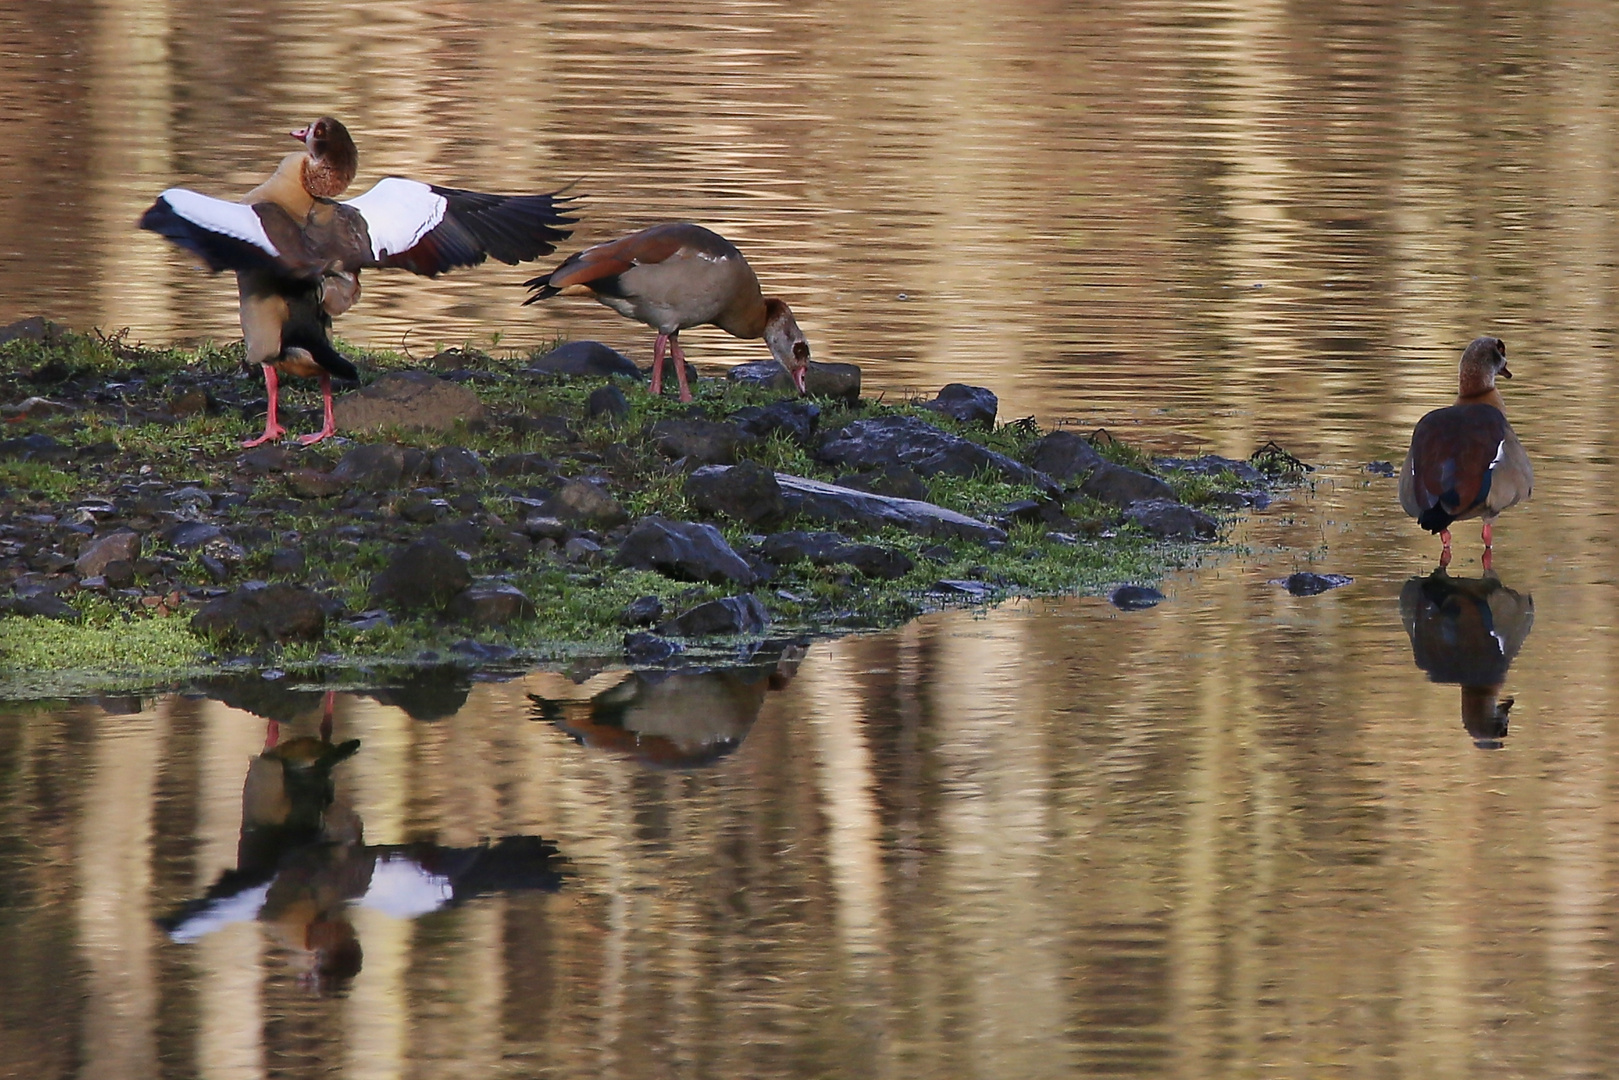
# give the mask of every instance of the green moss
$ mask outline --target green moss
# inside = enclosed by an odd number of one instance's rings
[[[85,615],[80,622],[61,622],[40,618],[0,617],[0,681],[7,697],[33,697],[67,692],[145,686],[201,668],[207,644],[191,631],[186,614],[136,615],[106,602],[79,596],[73,602]]]

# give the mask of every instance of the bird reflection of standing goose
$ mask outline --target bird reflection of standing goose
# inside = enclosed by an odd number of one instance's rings
[[[1414,661],[1433,683],[1460,684],[1462,723],[1480,748],[1499,749],[1507,732],[1512,699],[1498,697],[1509,667],[1532,628],[1534,613],[1532,596],[1508,589],[1492,571],[1479,578],[1451,577],[1442,566],[1427,576],[1408,579],[1400,595],[1400,615],[1412,645]]]

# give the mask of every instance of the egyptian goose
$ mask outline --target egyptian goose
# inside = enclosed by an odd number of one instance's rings
[[[1459,369],[1460,391],[1455,405],[1428,413],[1417,423],[1400,479],[1400,505],[1426,530],[1438,533],[1442,542],[1441,567],[1448,566],[1451,556],[1449,527],[1454,521],[1482,517],[1483,567],[1490,569],[1493,520],[1501,511],[1531,496],[1533,476],[1529,459],[1504,414],[1504,404],[1495,384],[1496,377],[1511,378],[1503,340],[1485,335],[1472,341],[1463,353]]]
[[[355,199],[336,203],[356,174],[359,154],[345,126],[325,116],[292,134],[305,148],[285,157],[273,175],[237,203],[216,199],[180,187],[164,191],[139,222],[202,258],[211,271],[236,270],[247,362],[263,364],[269,401],[265,433],[242,444],[251,447],[286,434],[277,420],[277,372],[321,379],[325,422],[321,431],[298,440],[307,445],[334,434],[330,376],[357,379],[355,368],[330,346],[330,317],[344,313],[359,297],[359,270],[369,267],[398,267],[430,278],[456,267],[480,265],[488,256],[511,265],[550,253],[574,220],[559,213],[560,194],[492,195],[389,176]]]
[[[563,292],[594,296],[601,303],[656,330],[651,393],[661,394],[663,360],[666,346],[674,357],[681,402],[692,400],[678,334],[684,328],[711,324],[743,340],[763,337],[775,359],[786,369],[802,394],[811,350],[788,305],[779,299],[763,296],[755,273],[734,245],[713,231],[690,223],[662,224],[577,252],[549,273],[524,283],[534,292],[525,305]]]

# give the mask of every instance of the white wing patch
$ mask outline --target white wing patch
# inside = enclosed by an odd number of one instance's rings
[[[170,188],[159,195],[180,217],[208,231],[250,243],[276,258],[281,254],[265,232],[261,221],[251,206],[210,197],[184,188]]]
[[[1505,448],[1505,440],[1503,439],[1499,444],[1496,454],[1488,466],[1489,470],[1492,470],[1504,460]]]
[[[343,204],[357,210],[365,220],[371,240],[374,258],[378,259],[410,249],[443,220],[447,207],[447,200],[433,192],[428,184],[399,177],[387,177],[364,194]]]
[[[377,910],[399,919],[410,919],[444,907],[455,896],[450,878],[432,873],[404,855],[390,853],[378,858],[373,871],[369,888],[358,902],[363,906]]]

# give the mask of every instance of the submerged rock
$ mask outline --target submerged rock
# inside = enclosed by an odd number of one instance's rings
[[[1157,605],[1166,598],[1162,592],[1155,588],[1137,585],[1126,585],[1118,588],[1110,595],[1110,602],[1117,608],[1123,611],[1134,611],[1147,609]]]
[[[1351,576],[1339,574],[1321,574],[1310,572],[1296,572],[1283,579],[1278,579],[1275,583],[1283,585],[1289,593],[1295,596],[1312,596],[1350,583],[1354,580]]]
[[[650,517],[641,520],[623,541],[613,562],[618,566],[644,570],[654,570],[676,579],[717,583],[731,581],[746,586],[753,585],[756,576],[745,560],[730,547],[718,529],[710,525]]]
[[[682,652],[684,647],[678,643],[653,633],[643,631],[626,634],[623,643],[626,659],[631,665],[654,665],[663,663]]]

